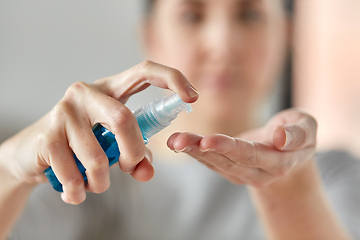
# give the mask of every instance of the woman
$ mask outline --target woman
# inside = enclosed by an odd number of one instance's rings
[[[99,80],[92,84],[76,83],[68,89],[63,98],[50,113],[3,144],[0,150],[1,189],[0,206],[1,217],[0,224],[3,238],[14,225],[11,235],[15,239],[254,239],[268,238],[279,239],[347,239],[349,234],[328,203],[314,160],[316,140],[316,122],[312,117],[296,109],[284,111],[276,115],[263,127],[259,127],[258,111],[280,74],[286,53],[288,25],[282,1],[212,0],[158,0],[149,2],[151,7],[143,28],[143,38],[147,57],[153,61],[146,61],[120,74]],[[131,95],[143,90],[150,84],[177,92],[185,102],[193,103],[194,112],[188,115],[183,114],[169,127],[151,140],[154,159],[144,145],[140,131],[131,112],[123,105]],[[335,176],[333,192],[338,196],[336,208],[351,221],[355,221],[359,214],[351,205],[342,206],[349,196],[359,199],[347,181],[360,183],[355,171],[359,171],[359,164],[349,156],[340,154],[343,165],[323,154],[318,157],[327,161],[320,168]],[[90,128],[98,121],[115,134],[120,150],[120,168],[132,176],[113,171],[110,185],[108,162]],[[34,188],[41,182],[45,182],[43,171],[50,165],[63,185],[62,202],[48,184]],[[88,182],[86,186],[71,156],[73,151],[87,169]],[[165,150],[164,143],[168,137],[167,144],[171,150],[187,153],[191,158],[178,154],[176,158]],[[143,184],[155,175],[151,162],[156,166],[157,172],[153,180]],[[198,94],[194,86],[200,91],[201,97],[197,102]],[[347,221],[345,227],[352,230]],[[94,195],[85,191],[103,194]],[[29,196],[28,204],[23,210]]]

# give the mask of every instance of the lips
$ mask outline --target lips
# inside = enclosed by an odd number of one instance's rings
[[[209,88],[217,90],[233,89],[237,87],[239,84],[239,79],[233,76],[225,75],[215,75],[209,74],[201,78],[201,88],[205,89],[209,89]]]

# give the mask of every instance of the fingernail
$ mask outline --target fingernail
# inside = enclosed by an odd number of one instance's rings
[[[153,161],[152,155],[147,152],[145,153],[145,157],[152,165]]]
[[[284,146],[281,148],[284,149],[290,145],[293,139],[291,132],[287,130],[285,130],[286,140]]]
[[[180,150],[176,150],[175,148],[174,152],[177,153],[184,152],[188,152],[192,149],[189,147],[184,147],[184,148]]]
[[[195,97],[199,95],[198,91],[191,85],[187,85],[186,88],[186,89],[188,96],[193,97]]]
[[[209,148],[204,150],[200,149],[200,151],[204,153],[208,152],[212,152],[216,150],[212,148]]]
[[[69,203],[69,201],[65,193],[63,191],[61,194],[61,198],[64,202]]]
[[[124,172],[125,171],[127,173],[131,173],[135,171],[136,166],[132,166],[134,167],[125,168]]]
[[[146,158],[150,164],[153,164],[153,159],[151,158],[146,157]]]

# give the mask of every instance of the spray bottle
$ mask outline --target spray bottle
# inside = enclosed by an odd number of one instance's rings
[[[155,134],[170,125],[171,121],[175,119],[180,112],[185,111],[189,114],[192,110],[191,105],[182,101],[178,95],[175,93],[170,96],[155,100],[145,105],[134,112],[137,121],[143,136],[144,143],[147,144],[151,136]],[[92,129],[94,134],[108,158],[110,166],[117,162],[119,159],[120,154],[114,134],[100,124],[98,122]],[[59,192],[63,191],[62,185],[58,180],[51,167],[50,167],[45,170],[45,174],[54,189]],[[86,183],[87,177],[85,173],[86,170],[74,153],[75,161]]]

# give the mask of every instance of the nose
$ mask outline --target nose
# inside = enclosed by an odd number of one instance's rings
[[[203,45],[206,56],[207,61],[218,64],[229,64],[233,61],[235,61],[238,56],[241,43],[241,40],[236,32],[236,29],[230,21],[225,18],[218,20],[208,23],[208,25],[204,31],[204,36]]]

